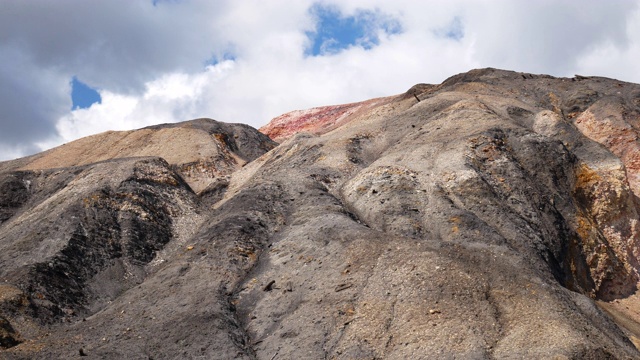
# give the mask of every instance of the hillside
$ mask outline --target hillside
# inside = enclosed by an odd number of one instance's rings
[[[598,77],[558,78],[492,69],[482,69],[456,75],[437,85],[420,84],[397,96],[283,114],[260,130],[281,144],[249,127],[204,119],[125,132],[110,132],[82,139],[31,157],[0,164],[0,350],[0,357],[11,359],[92,357],[96,358],[339,359],[525,358],[530,359],[640,359],[640,298],[637,293],[640,249],[639,199],[640,191],[640,85]]]

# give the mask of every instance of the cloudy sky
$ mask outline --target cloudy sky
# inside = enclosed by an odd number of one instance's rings
[[[403,0],[69,0],[0,0],[0,161],[27,155],[94,133],[137,128],[153,124],[208,117],[227,122],[242,122],[258,127],[284,112],[316,106],[343,103],[402,93],[418,82],[437,83],[452,75],[484,66],[559,76],[600,75],[640,83],[640,0],[629,1],[573,0],[459,0],[425,1]]]

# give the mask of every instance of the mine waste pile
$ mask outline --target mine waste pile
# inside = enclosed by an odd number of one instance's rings
[[[101,133],[25,158],[0,163],[0,359],[12,359],[296,359],[640,359],[640,261],[640,85],[599,77],[560,78],[492,69],[480,69],[453,76],[439,85],[419,84],[399,95],[347,104],[294,111],[276,118],[259,130],[243,125],[200,119],[130,131]]]

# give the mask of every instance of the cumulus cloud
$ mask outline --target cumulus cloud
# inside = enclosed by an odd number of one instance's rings
[[[115,0],[96,2],[30,0],[26,1],[0,0],[0,104],[2,127],[0,134],[0,160],[25,155],[100,131],[132,129],[153,124],[207,117],[229,122],[242,122],[257,127],[283,112],[315,106],[349,102],[398,93],[419,82],[438,83],[448,76],[477,67],[493,67],[563,76],[579,74],[607,76],[640,83],[640,24],[639,2],[557,1],[458,0],[417,2],[408,0],[240,1],[225,0],[145,1]],[[102,100],[88,108],[71,110],[71,80],[75,77],[98,91]]]
[[[37,67],[30,58],[17,49],[3,46],[0,50],[0,114],[1,123],[0,140],[0,159],[5,159],[26,153],[32,153],[40,150],[32,141],[47,138],[54,134],[57,116],[62,114],[70,108],[71,100],[68,96],[69,86],[69,79],[62,75],[54,69]]]
[[[629,42],[629,37],[637,34],[628,34],[626,26],[629,19],[629,13],[637,8],[637,3],[628,2],[566,1],[541,0],[529,2],[524,7],[521,1],[499,1],[489,8],[480,2],[467,8],[464,15],[466,23],[476,42],[475,55],[479,62],[490,64],[497,64],[510,69],[533,72],[546,72],[563,75],[568,74],[575,70],[579,59],[605,44],[610,43],[619,48],[625,48]]]

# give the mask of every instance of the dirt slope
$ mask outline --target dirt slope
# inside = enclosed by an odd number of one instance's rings
[[[295,113],[277,120],[277,138],[286,140],[271,151],[266,140],[247,147],[264,146],[250,156],[237,152],[248,163],[231,169],[229,181],[212,181],[205,190],[195,194],[179,164],[194,160],[189,155],[139,158],[101,158],[82,145],[72,152],[88,159],[56,164],[44,171],[37,161],[55,152],[0,165],[1,212],[0,239],[0,339],[5,358],[71,358],[83,355],[104,358],[391,359],[467,358],[472,359],[640,359],[640,354],[630,340],[638,326],[624,306],[632,305],[638,279],[638,200],[636,155],[640,108],[640,86],[604,78],[562,79],[483,68],[455,76],[438,85],[421,85],[336,120],[335,112],[314,110],[312,125]],[[141,154],[158,141],[151,140],[131,154]],[[231,131],[222,129],[222,137],[235,138]],[[163,131],[147,136],[165,139]],[[605,302],[604,312],[594,300]],[[311,128],[314,134],[295,132]]]
[[[178,124],[165,124],[132,131],[111,131],[80,139],[34,156],[0,165],[0,169],[35,170],[62,168],[91,164],[113,159],[150,156],[162,158],[178,171],[195,192],[200,192],[217,179],[227,176],[250,160],[273,148],[276,144],[261,136],[253,129],[245,125],[220,123],[209,119],[198,119]]]

